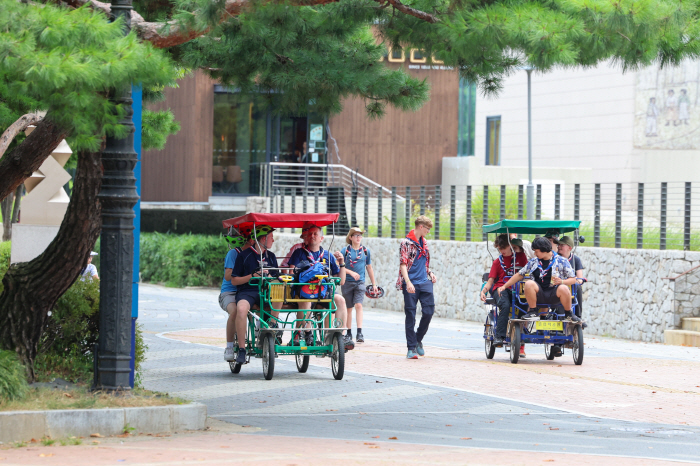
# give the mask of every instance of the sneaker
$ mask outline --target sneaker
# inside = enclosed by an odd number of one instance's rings
[[[539,315],[537,311],[530,311],[522,317],[524,318],[522,319],[529,320],[537,320],[539,317]]]
[[[424,356],[425,354],[424,348],[423,347],[422,342],[418,342],[415,350],[418,355],[420,356]]]
[[[224,357],[225,361],[230,362],[234,361],[236,358],[235,352],[233,347],[227,347],[225,350]]]
[[[351,336],[347,335],[344,335],[345,345],[345,349],[348,350],[353,350],[355,346],[355,344]]]
[[[407,355],[407,359],[417,359],[419,358],[417,353],[412,349],[408,349]]]
[[[582,323],[582,328],[585,329],[588,327],[587,323],[585,322]]]
[[[358,343],[362,343],[364,342],[364,338],[362,333],[360,332],[358,332],[356,336],[356,342]]]
[[[504,337],[495,337],[493,341],[493,345],[496,347],[502,347],[504,343]]]
[[[305,339],[307,346],[315,346],[314,336],[312,331],[306,331],[305,334]]]
[[[526,354],[525,352],[524,345],[521,345],[520,350],[520,358],[526,358]]]
[[[553,345],[551,349],[551,354],[555,357],[560,357],[564,354],[560,345]]]
[[[277,333],[276,331],[276,344],[281,346],[282,342],[283,331],[278,331]],[[279,326],[277,322],[271,322],[269,325],[270,328],[279,328]]]
[[[246,362],[246,351],[244,348],[240,348],[238,354],[236,358],[236,363],[239,364],[245,364]]]

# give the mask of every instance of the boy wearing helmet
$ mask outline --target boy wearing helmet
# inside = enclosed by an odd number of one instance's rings
[[[242,235],[228,236],[226,238],[232,248],[228,252],[225,258],[225,272],[219,297],[219,303],[221,308],[228,313],[228,317],[226,329],[226,335],[227,343],[224,355],[224,359],[229,362],[234,361],[236,356],[234,350],[235,329],[236,311],[237,307],[236,302],[236,286],[231,283],[232,273],[237,256],[242,252],[250,247],[252,240],[248,239]]]
[[[237,309],[235,323],[237,335],[246,335],[247,321],[248,312],[255,306],[260,306],[260,298],[257,286],[250,285],[249,280],[254,277],[260,277],[262,273],[261,267],[277,269],[278,265],[275,254],[269,251],[274,242],[273,233],[274,229],[266,225],[257,226],[251,233],[252,246],[238,255],[231,276],[231,284],[237,287],[236,301]],[[239,343],[239,352],[236,358],[236,363],[243,365],[246,361],[246,351],[244,346]],[[277,275],[277,270],[265,271],[265,275]],[[273,317],[278,317],[279,312],[272,312]],[[276,322],[271,322],[270,327],[277,327]]]

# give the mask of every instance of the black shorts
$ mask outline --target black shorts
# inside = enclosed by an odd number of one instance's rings
[[[543,304],[554,305],[561,304],[561,299],[557,296],[557,292],[559,285],[550,286],[550,287],[544,290],[539,283],[535,282],[538,286],[537,299],[537,304]]]
[[[256,305],[260,305],[260,298],[259,294],[257,290],[246,290],[240,291],[236,294],[236,303],[240,302],[241,300],[245,300],[250,304],[251,308]]]

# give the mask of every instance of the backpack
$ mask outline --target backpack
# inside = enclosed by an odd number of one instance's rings
[[[327,283],[326,279],[319,280],[315,275],[329,275],[329,265],[322,262],[326,258],[330,259],[327,255],[327,251],[324,250],[318,261],[301,261],[294,270],[294,282],[299,283],[306,283],[303,285],[295,285],[292,290],[292,296],[304,299],[325,299],[328,289]]]

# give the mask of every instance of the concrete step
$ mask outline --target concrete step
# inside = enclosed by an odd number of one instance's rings
[[[674,330],[668,329],[664,331],[664,341],[666,345],[700,347],[700,331],[678,330]]]
[[[683,318],[682,321],[682,330],[694,331],[695,332],[700,332],[700,318]]]

